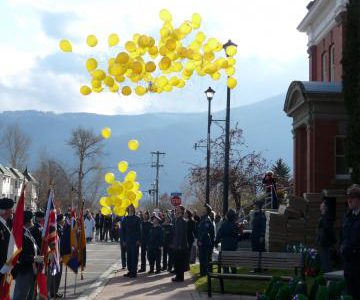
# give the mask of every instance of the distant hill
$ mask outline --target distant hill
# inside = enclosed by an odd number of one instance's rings
[[[109,154],[104,157],[104,165],[115,169],[118,161],[124,159],[134,164],[134,168],[138,173],[143,189],[147,190],[154,179],[155,170],[150,168],[151,160],[150,152],[158,150],[167,154],[160,160],[164,165],[160,174],[161,192],[169,192],[179,191],[184,182],[191,163],[205,162],[205,151],[199,150],[195,151],[193,147],[195,142],[206,137],[207,123],[207,112],[201,113],[159,113],[139,115],[123,115],[109,116],[85,113],[71,113],[57,114],[50,112],[26,111],[7,111],[0,113],[0,128],[17,121],[21,127],[32,139],[30,169],[36,168],[40,153],[45,150],[51,157],[58,158],[69,166],[75,162],[71,149],[64,143],[69,137],[72,129],[81,126],[88,128],[93,128],[95,132],[100,132],[103,127],[110,127],[113,133],[112,138],[106,141],[105,151]],[[278,158],[282,157],[288,165],[292,168],[292,148],[291,119],[287,117],[283,111],[284,96],[280,95],[254,104],[231,109],[231,122],[233,126],[237,121],[244,132],[244,139],[250,150],[261,151],[270,164]],[[127,148],[127,141],[132,138],[140,140],[141,146],[137,152],[130,152]],[[224,119],[225,115],[224,110],[213,114],[213,119]],[[220,131],[215,125],[211,127],[214,135]],[[0,158],[0,162],[4,163],[4,159]]]

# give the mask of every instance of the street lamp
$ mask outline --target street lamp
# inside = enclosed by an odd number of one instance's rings
[[[226,122],[225,133],[225,152],[224,173],[223,194],[223,215],[225,216],[228,210],[228,202],[229,180],[229,164],[230,142],[230,89],[231,88],[227,87],[227,92],[226,113],[226,117],[225,124]],[[237,45],[230,40],[228,40],[228,42],[223,45],[223,49],[225,50],[225,54],[228,47],[233,46],[237,47]],[[227,53],[226,56],[228,56]]]
[[[215,91],[210,87],[204,92],[207,98],[208,102],[208,120],[207,139],[207,160],[206,179],[206,203],[209,204],[210,202],[210,131],[212,118],[211,113],[211,101],[215,93]]]

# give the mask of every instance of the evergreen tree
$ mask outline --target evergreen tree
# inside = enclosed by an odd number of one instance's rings
[[[360,0],[349,0],[347,7],[346,28],[345,41],[344,45],[342,62],[343,68],[343,86],[344,100],[348,113],[347,144],[347,160],[348,164],[352,169],[352,182],[359,182],[360,178]]]
[[[277,182],[284,186],[288,186],[289,185],[290,173],[290,169],[287,165],[283,160],[282,158],[279,158],[272,167],[271,169],[274,173],[275,179],[276,177]]]

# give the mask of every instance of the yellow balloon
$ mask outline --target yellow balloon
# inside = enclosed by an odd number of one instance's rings
[[[91,88],[85,85],[83,86],[81,86],[80,91],[81,94],[84,95],[88,95],[92,92]]]
[[[117,56],[115,60],[115,62],[119,63],[120,64],[127,64],[129,60],[129,55],[125,52],[120,52]]]
[[[105,182],[109,184],[113,184],[115,180],[115,175],[113,173],[109,172],[105,174]]]
[[[93,79],[91,82],[92,88],[99,89],[97,88],[101,88],[101,81],[97,80],[98,79]]]
[[[72,46],[70,42],[71,41],[65,40],[64,39],[60,41],[59,44],[60,49],[65,52],[72,52]]]
[[[137,200],[141,200],[143,196],[143,193],[141,191],[137,191],[136,194],[136,198]]]
[[[101,81],[105,79],[106,75],[106,74],[103,70],[99,69],[98,69],[94,71],[93,71],[92,75],[94,79],[100,80]]]
[[[111,134],[111,129],[107,127],[105,128],[103,128],[101,132],[103,138],[107,139],[110,138],[112,133]]]
[[[133,204],[134,208],[138,208],[139,206],[139,200],[138,202],[135,198],[131,203]]]
[[[230,76],[234,75],[235,71],[235,68],[233,67],[229,67],[225,69],[226,74],[229,76]]]
[[[125,181],[132,181],[132,182],[136,180],[137,177],[137,173],[136,172],[132,170],[133,171],[129,171],[125,177]]]
[[[112,212],[110,207],[104,206],[101,208],[101,213],[106,216],[110,215]]]
[[[117,34],[113,33],[114,34],[110,34],[108,38],[108,43],[110,47],[116,46],[119,42],[119,38]]]
[[[135,52],[136,50],[136,44],[132,41],[128,41],[127,43],[126,41],[125,48],[128,52]]]
[[[128,143],[128,147],[131,151],[135,151],[137,150],[139,146],[139,142],[137,140],[133,139],[131,140],[129,140]]]
[[[109,88],[110,91],[114,93],[118,92],[119,88],[119,87],[115,82],[114,85],[110,87]]]
[[[127,208],[130,204],[130,203],[129,199],[126,198],[122,201],[121,206],[122,207]]]
[[[131,88],[128,86],[124,86],[122,89],[122,94],[126,96],[129,96],[132,92]]]
[[[165,56],[160,60],[159,65],[160,69],[163,70],[167,70],[171,65],[171,60],[167,57]]]
[[[226,48],[226,54],[231,57],[235,55],[237,52],[237,47],[232,45]]]
[[[148,51],[151,56],[157,56],[158,54],[158,48],[156,46],[152,46]]]
[[[159,14],[160,15],[160,19],[165,22],[171,22],[172,20],[172,16],[170,12],[166,9],[162,9]]]
[[[97,60],[93,58],[89,58],[86,62],[86,67],[89,73],[90,72],[91,72],[96,69],[98,65]]]
[[[125,208],[120,206],[121,207],[117,206],[115,207],[114,208],[114,213],[118,216],[124,216],[126,211]]]
[[[145,88],[141,86],[137,86],[135,89],[135,93],[139,96],[143,96],[146,92],[146,88]]]
[[[98,41],[96,36],[94,35],[90,35],[88,36],[86,41],[88,46],[91,47],[95,47],[97,45]]]
[[[230,89],[234,89],[235,88],[237,84],[237,80],[235,78],[231,77],[230,78],[229,77],[227,81],[227,85]]]
[[[112,77],[108,76],[106,76],[106,78],[104,80],[104,84],[109,87],[112,87],[114,84],[114,79]]]
[[[101,206],[108,206],[108,202],[107,199],[109,198],[105,197],[101,197],[99,202]]]
[[[146,63],[145,68],[146,72],[152,73],[153,72],[156,70],[156,64],[154,62],[150,61]]]
[[[135,192],[137,192],[139,190],[140,186],[139,182],[134,181],[134,185],[132,190]]]
[[[121,173],[125,173],[127,171],[128,167],[128,162],[124,161],[120,161],[118,164],[118,168]]]
[[[136,200],[136,193],[130,190],[126,193],[127,200],[128,199],[131,201],[129,202],[134,202],[132,201]]]
[[[129,191],[133,189],[134,185],[135,184],[131,181],[125,181],[124,184],[125,189]]]

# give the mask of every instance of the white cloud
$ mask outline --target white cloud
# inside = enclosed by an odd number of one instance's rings
[[[214,0],[204,1],[185,0],[181,1],[109,0],[98,1],[90,0],[8,0],[8,7],[15,16],[14,25],[21,35],[15,35],[4,42],[0,39],[0,46],[2,50],[0,80],[0,84],[7,89],[0,92],[0,101],[1,109],[26,109],[53,110],[58,112],[69,111],[82,111],[112,114],[117,113],[141,113],[151,111],[197,111],[207,109],[203,102],[203,89],[210,85],[217,89],[218,102],[214,104],[214,109],[222,109],[225,99],[225,81],[215,82],[207,79],[193,80],[186,89],[163,95],[150,95],[144,98],[132,97],[127,98],[108,93],[103,93],[84,98],[79,95],[79,85],[87,81],[82,66],[86,57],[93,52],[95,56],[102,50],[107,51],[106,38],[112,32],[118,32],[122,43],[128,39],[136,32],[151,34],[156,33],[161,25],[158,15],[160,9],[167,8],[173,13],[175,25],[191,17],[193,12],[199,12],[203,18],[202,31],[225,42],[229,37],[238,44],[238,73],[239,86],[234,93],[234,105],[244,104],[262,99],[275,94],[284,93],[291,80],[298,79],[307,80],[306,36],[296,31],[296,27],[306,12],[307,0],[276,0],[272,1],[260,0],[244,1],[232,0],[222,3]],[[58,40],[61,36],[72,40],[75,54],[60,54],[58,48]],[[100,41],[95,53],[84,44],[86,36],[93,33],[97,35]]]

